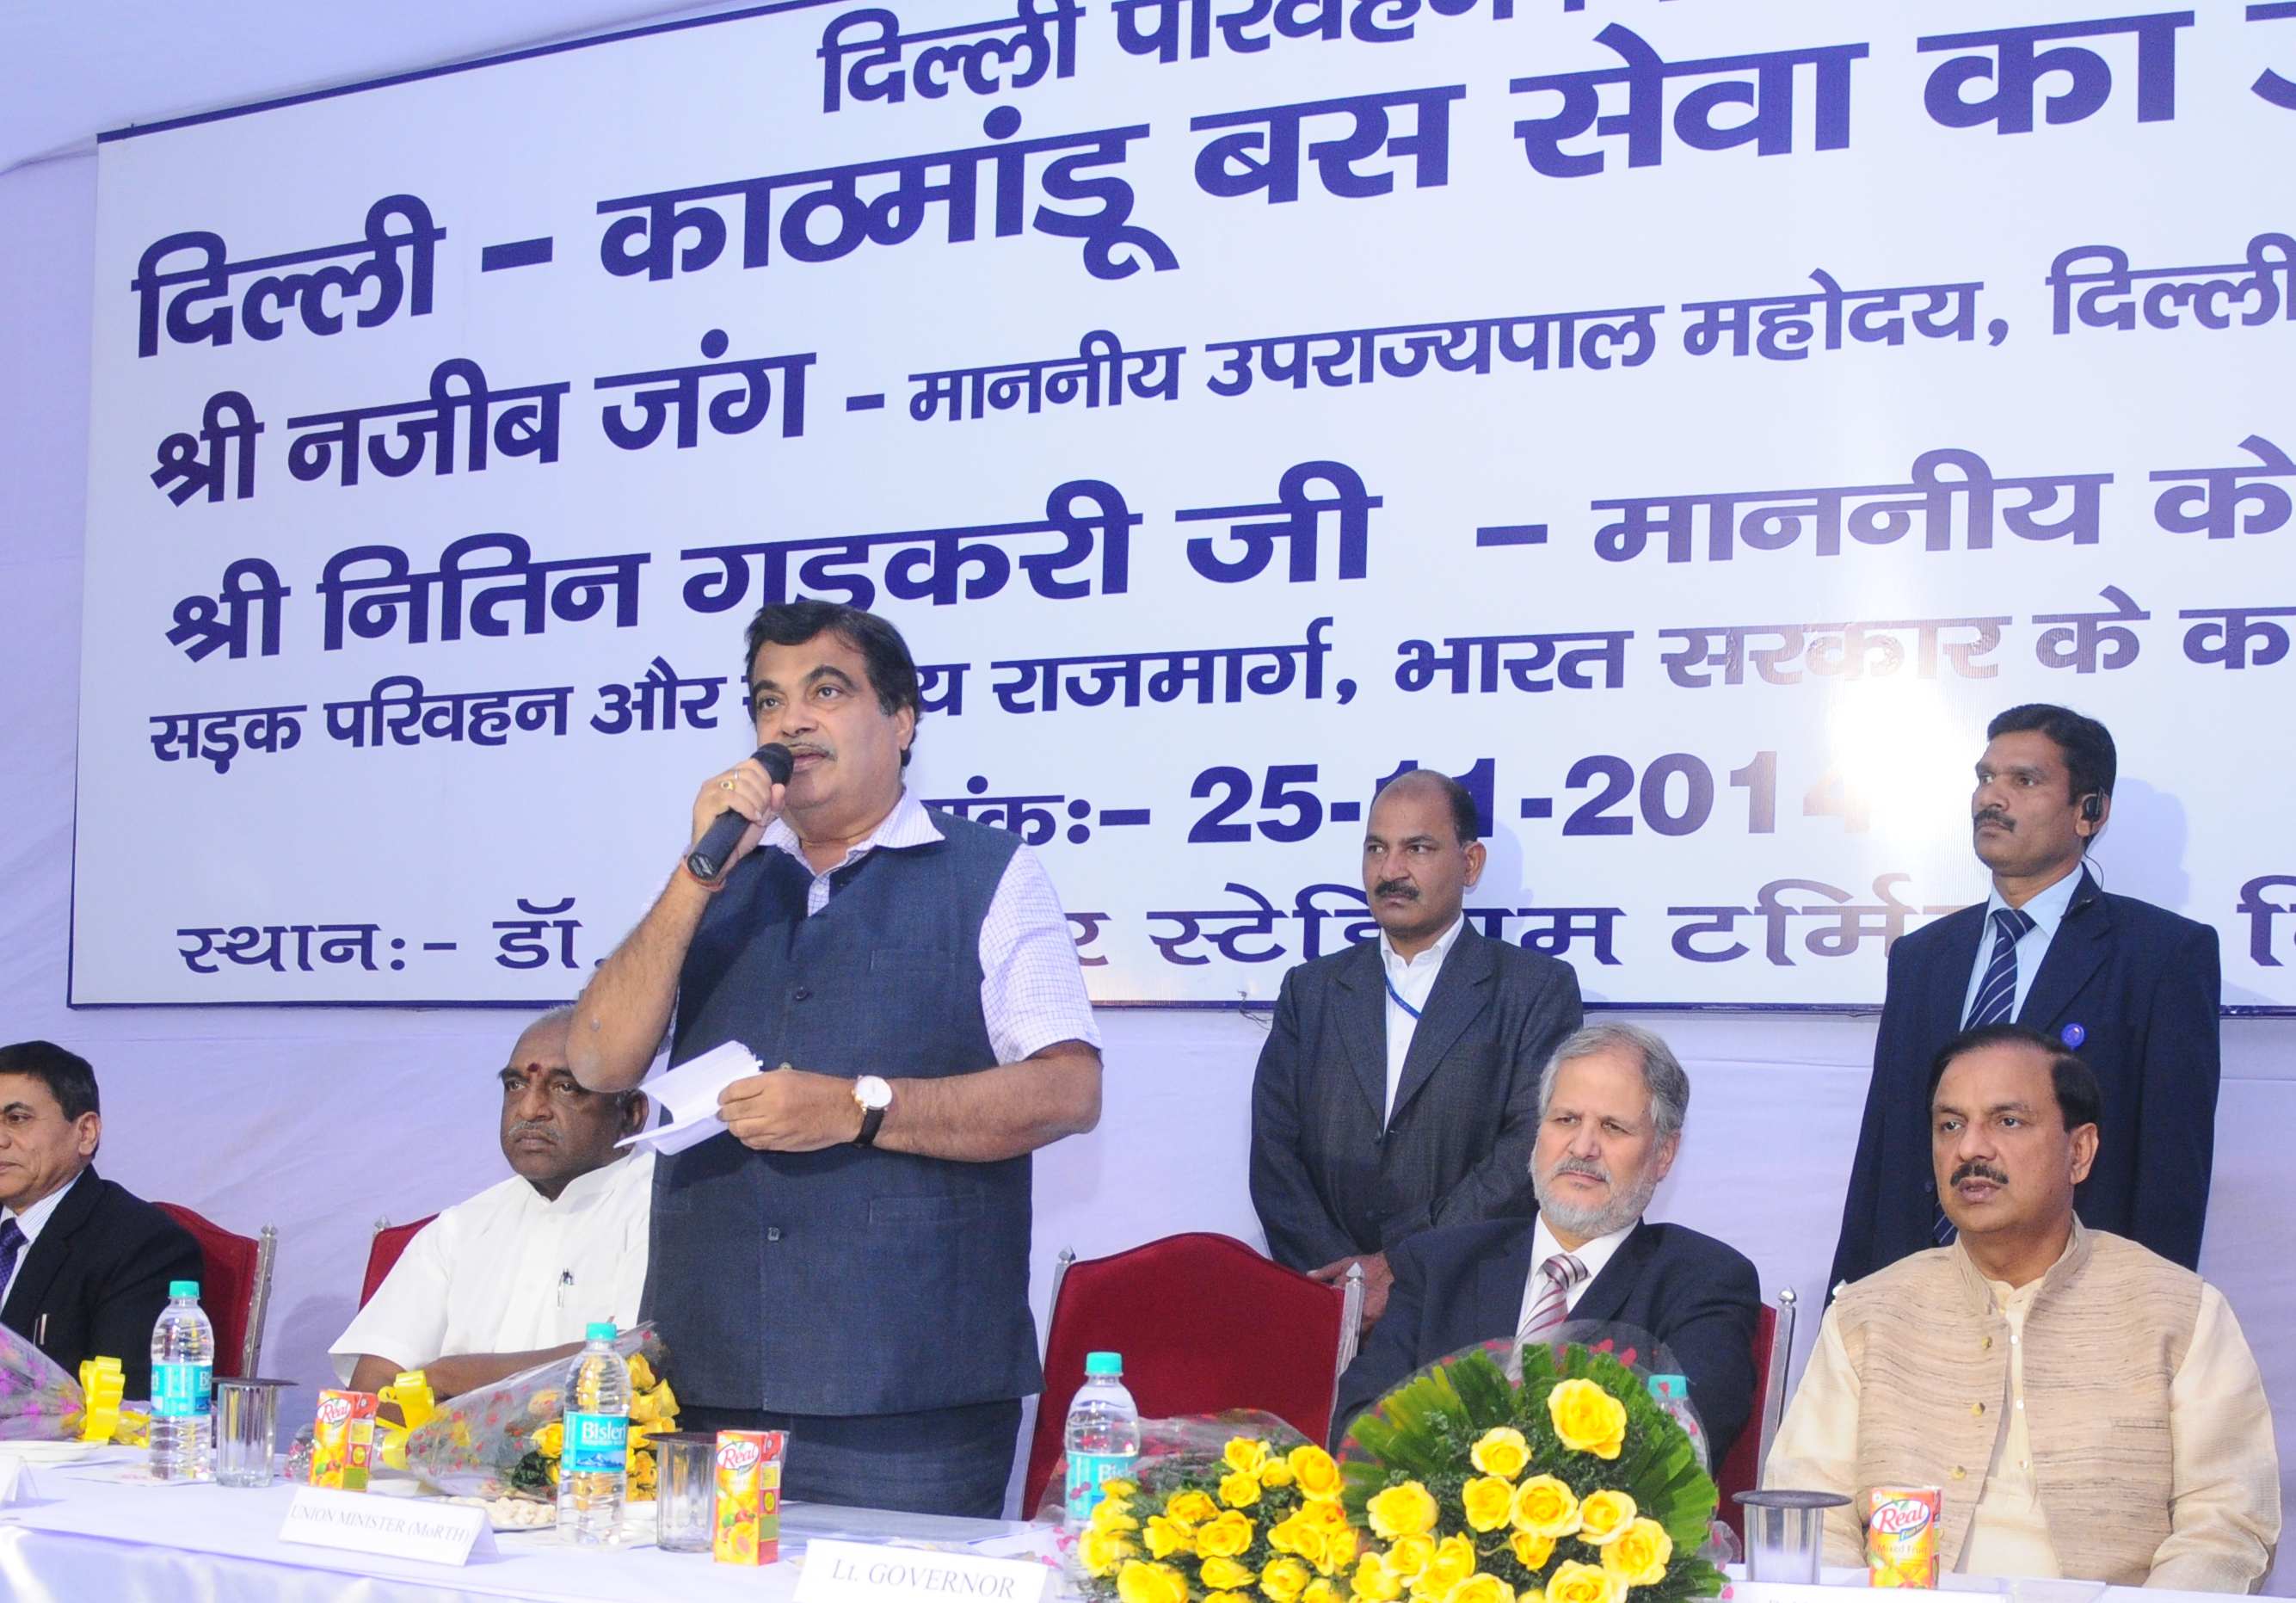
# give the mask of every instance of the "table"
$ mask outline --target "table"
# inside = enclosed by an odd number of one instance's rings
[[[813,1536],[964,1547],[1009,1556],[1043,1544],[1044,1533],[1021,1525],[791,1503],[783,1507],[783,1563],[754,1570],[714,1564],[707,1555],[671,1554],[649,1547],[606,1551],[568,1549],[546,1533],[497,1533],[500,1553],[459,1568],[345,1553],[276,1540],[295,1487],[283,1482],[255,1491],[207,1484],[125,1485],[99,1478],[109,1466],[142,1456],[129,1450],[71,1466],[34,1465],[34,1501],[0,1509],[0,1597],[28,1603],[182,1603],[184,1599],[219,1598],[258,1603],[437,1603],[440,1599],[624,1599],[674,1597],[683,1603],[739,1598],[748,1603],[787,1603],[795,1590],[803,1543]]]
[[[276,1535],[295,1488],[283,1482],[255,1491],[206,1484],[127,1485],[101,1478],[111,1467],[142,1458],[135,1450],[114,1450],[80,1465],[34,1467],[34,1501],[0,1509],[0,1596],[24,1603],[180,1603],[186,1598],[220,1598],[243,1603],[438,1603],[441,1599],[568,1599],[568,1603],[674,1597],[680,1603],[739,1599],[747,1603],[791,1603],[805,1541],[816,1537],[933,1545],[1015,1557],[1048,1551],[1048,1534],[1041,1526],[791,1503],[783,1506],[783,1563],[754,1570],[714,1565],[706,1555],[668,1554],[649,1547],[604,1552],[563,1547],[549,1533],[498,1533],[499,1555],[457,1567],[377,1558],[279,1541]],[[1968,1593],[1991,1594],[2015,1603],[2222,1603],[2210,1595],[2104,1587],[2101,1582],[1948,1575],[1941,1592],[1898,1592],[1891,1603],[1965,1603]],[[1822,1587],[1732,1581],[1726,1603],[1847,1603],[1844,1589],[1865,1586],[1864,1570],[1827,1570]]]
[[[1942,1574],[1939,1591],[1901,1591],[1885,1594],[1893,1600],[1925,1599],[1930,1603],[1964,1603],[1971,1594],[2002,1598],[2012,1603],[2223,1603],[2222,1594],[2114,1587],[2095,1581]],[[1824,1585],[1793,1585],[1733,1579],[1724,1595],[1726,1603],[1845,1603],[1844,1588],[1866,1588],[1866,1572],[1862,1568],[1828,1568],[1823,1572]],[[1742,1566],[1731,1566],[1726,1572],[1734,1577],[1743,1574]]]

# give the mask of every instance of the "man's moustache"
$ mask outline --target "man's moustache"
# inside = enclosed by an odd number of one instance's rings
[[[1953,1172],[1948,1183],[1949,1187],[1957,1186],[1964,1180],[1977,1178],[1987,1180],[1997,1185],[2005,1186],[2009,1183],[2008,1177],[1992,1166],[1980,1161],[1971,1161],[1961,1165]]]
[[[1984,812],[1974,816],[1972,828],[1988,823],[1994,824],[2003,828],[2013,830],[2014,826],[2013,821],[2003,814],[1996,812]]]
[[[1415,886],[1406,880],[1381,881],[1374,887],[1374,894],[1380,897],[1391,896],[1401,896],[1415,899],[1419,893]]]
[[[540,1122],[523,1122],[512,1126],[509,1133],[510,1139],[513,1140],[525,1134],[537,1134],[554,1143],[558,1143],[562,1139],[558,1131],[549,1124]]]
[[[1567,1160],[1557,1164],[1550,1172],[1550,1179],[1572,1174],[1592,1179],[1605,1184],[1610,1183],[1611,1178],[1606,1170],[1599,1165],[1578,1161]]]

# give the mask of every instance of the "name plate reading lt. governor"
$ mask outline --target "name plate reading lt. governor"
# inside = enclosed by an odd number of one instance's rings
[[[817,1539],[807,1542],[804,1567],[796,1593],[796,1603],[945,1603],[948,1599],[977,1599],[980,1603],[1039,1603],[1053,1571],[1042,1565],[1027,1561]]]
[[[454,1566],[463,1565],[474,1554],[491,1558],[496,1550],[486,1509],[476,1506],[413,1503],[365,1493],[306,1486],[298,1490],[278,1534],[281,1541],[390,1558]]]

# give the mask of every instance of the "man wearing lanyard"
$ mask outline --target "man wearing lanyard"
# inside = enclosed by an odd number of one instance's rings
[[[1570,967],[1554,958],[1482,936],[1464,921],[1462,901],[1486,863],[1474,802],[1454,779],[1416,769],[1392,779],[1374,798],[1365,838],[1361,875],[1379,939],[1300,966],[1285,976],[1255,1076],[1250,1188],[1274,1258],[1330,1281],[1360,1262],[1365,1277],[1365,1325],[1381,1317],[1391,1283],[1386,1249],[1409,1235],[1437,1226],[1529,1214],[1533,1209],[1529,1159],[1536,1128],[1538,1078],[1550,1051],[1581,1023],[1579,991]]]

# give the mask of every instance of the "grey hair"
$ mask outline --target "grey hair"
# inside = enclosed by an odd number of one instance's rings
[[[1691,1087],[1680,1062],[1663,1039],[1652,1032],[1625,1022],[1606,1021],[1582,1027],[1559,1044],[1542,1071],[1538,1089],[1538,1106],[1542,1120],[1549,1107],[1556,1075],[1562,1065],[1614,1050],[1628,1049],[1637,1059],[1651,1101],[1652,1119],[1660,1139],[1677,1135],[1684,1128]]]

